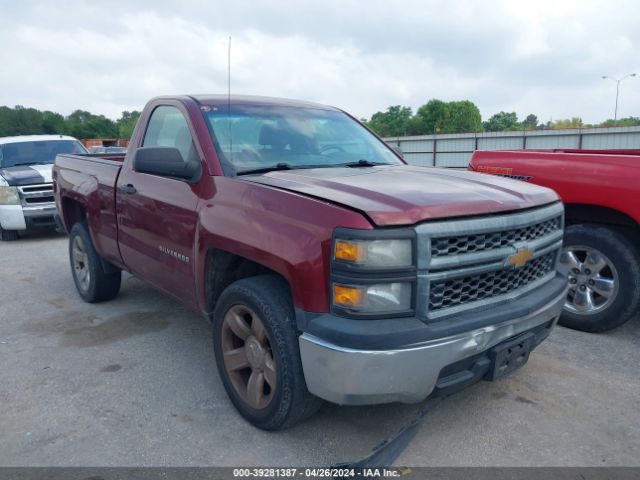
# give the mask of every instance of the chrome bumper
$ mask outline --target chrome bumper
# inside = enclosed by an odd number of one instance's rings
[[[526,316],[452,336],[442,338],[401,349],[379,351],[344,348],[324,341],[305,332],[299,338],[300,352],[306,383],[310,392],[319,397],[337,404],[350,405],[376,404],[393,402],[414,403],[423,400],[433,391],[441,371],[445,367],[468,357],[479,354],[508,339],[552,320],[554,327],[560,314],[566,295],[566,290],[549,304]]]
[[[48,216],[52,216],[57,213],[57,209],[56,204],[54,202],[50,203],[37,205],[23,206],[22,209],[24,216],[32,218],[35,217]]]

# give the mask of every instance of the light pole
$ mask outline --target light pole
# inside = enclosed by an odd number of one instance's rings
[[[637,73],[631,73],[619,78],[617,78],[609,76],[602,76],[602,79],[609,79],[616,82],[616,99],[615,103],[614,124],[618,123],[617,122],[617,118],[618,102],[620,83],[624,80],[630,77],[635,77]]]

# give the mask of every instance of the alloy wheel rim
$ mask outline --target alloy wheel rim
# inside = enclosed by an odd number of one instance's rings
[[[268,335],[261,319],[253,310],[243,305],[235,305],[228,310],[223,320],[221,338],[224,366],[233,387],[238,396],[250,407],[257,410],[267,408],[273,399],[277,384],[277,370]]]
[[[81,289],[84,291],[88,290],[91,277],[88,262],[88,256],[82,239],[78,236],[76,236],[73,241],[72,248],[72,255],[74,274]]]
[[[608,257],[598,250],[588,246],[571,246],[563,250],[559,264],[564,268],[567,274],[569,283],[569,290],[564,306],[564,310],[580,315],[591,315],[600,312],[609,306],[616,298],[619,286],[619,278],[618,273],[613,263]]]

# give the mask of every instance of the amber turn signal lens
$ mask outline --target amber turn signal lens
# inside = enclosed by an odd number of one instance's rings
[[[337,240],[335,244],[335,258],[340,260],[354,262],[362,262],[366,260],[367,254],[366,246],[360,243],[350,242],[341,240]]]
[[[347,308],[362,307],[364,294],[362,289],[355,288],[336,285],[334,283],[333,288],[333,300],[335,305]]]

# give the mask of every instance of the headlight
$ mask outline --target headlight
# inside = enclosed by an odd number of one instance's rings
[[[20,205],[20,199],[18,193],[18,189],[15,187],[4,186],[0,186],[0,205]]]
[[[380,313],[406,311],[410,310],[412,305],[412,282],[394,282],[392,283],[384,283],[362,286],[333,284],[333,304],[337,307],[361,313],[368,313],[373,314]]]
[[[408,239],[355,240],[349,240],[337,238],[334,245],[334,260],[366,267],[379,268],[386,268],[395,267],[400,268],[413,266],[412,240]]]

